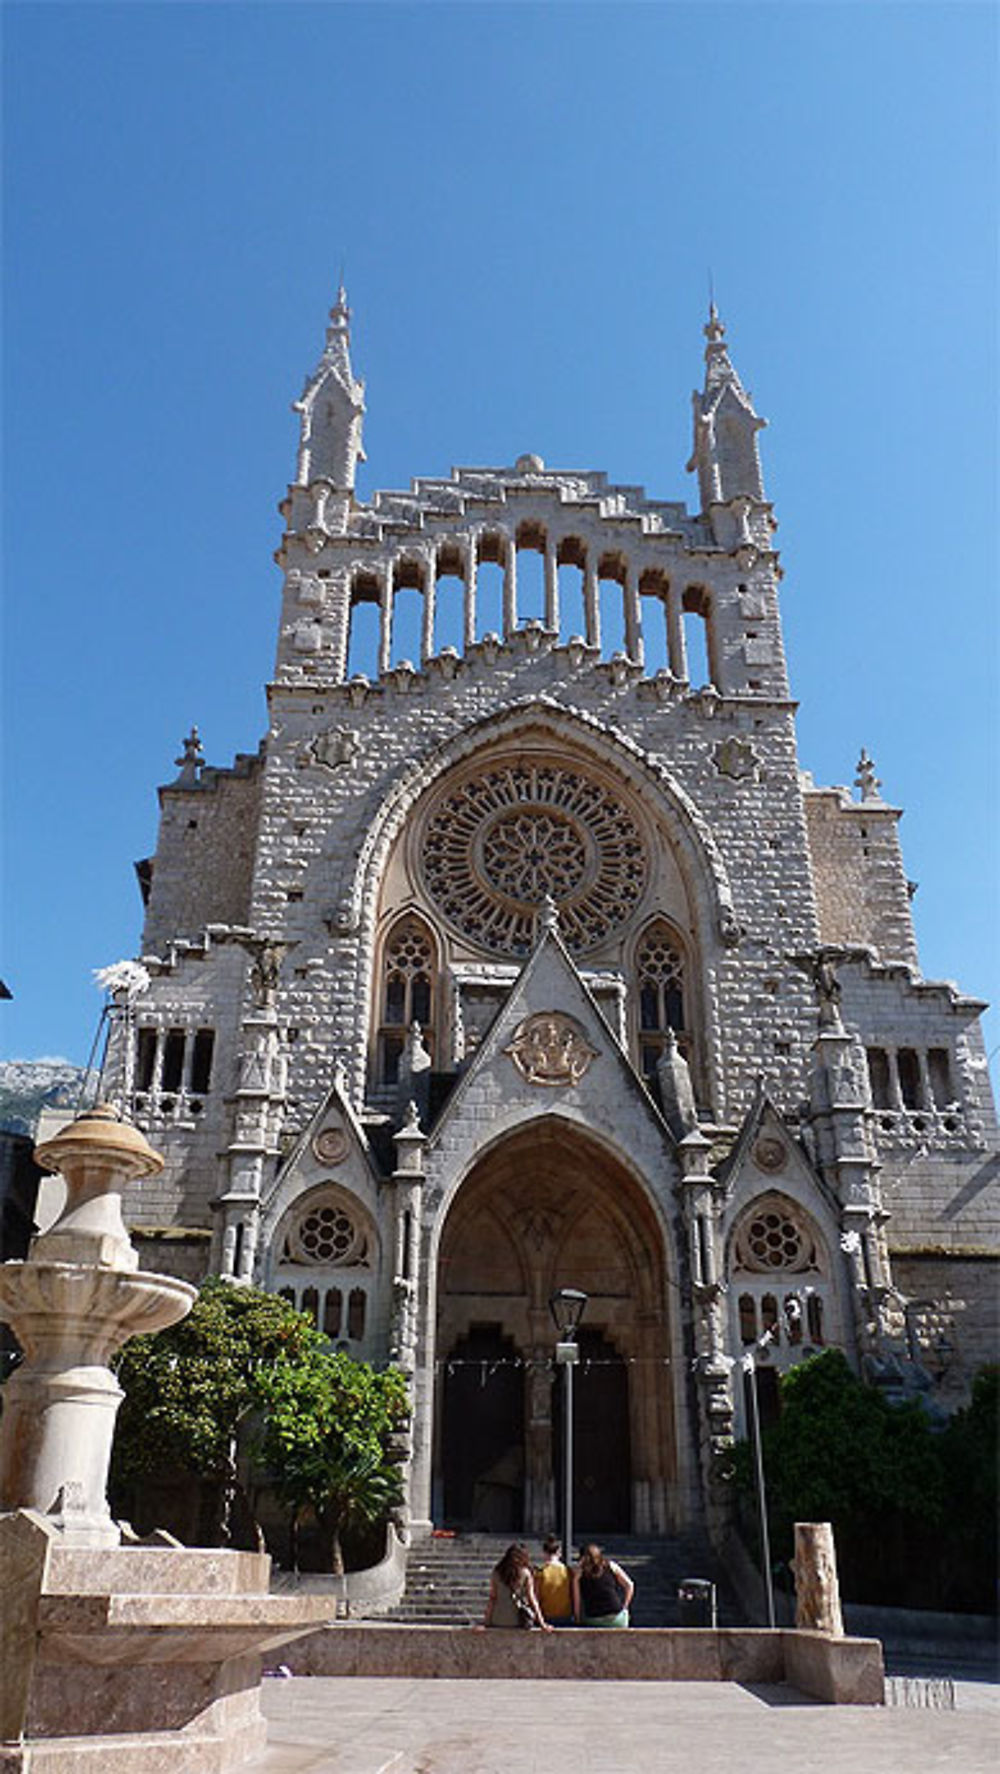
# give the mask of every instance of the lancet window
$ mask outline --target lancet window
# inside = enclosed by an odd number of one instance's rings
[[[414,1023],[419,1024],[426,1049],[433,1055],[435,1013],[435,953],[433,940],[427,926],[414,915],[408,914],[393,927],[385,943],[380,984],[380,1022],[378,1038],[378,1066],[380,1082],[390,1084],[396,1082],[407,1035]]]
[[[641,1069],[646,1076],[653,1074],[667,1041],[668,1030],[673,1030],[684,1056],[690,1058],[690,1041],[685,1002],[685,966],[679,939],[665,921],[659,920],[647,929],[639,944],[636,957],[636,992],[638,1039]]]

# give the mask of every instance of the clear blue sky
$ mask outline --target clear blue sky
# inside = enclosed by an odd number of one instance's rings
[[[258,744],[278,608],[276,503],[293,471],[295,424],[288,407],[315,361],[342,263],[354,308],[354,360],[369,384],[363,493],[465,463],[507,463],[532,450],[555,466],[599,468],[666,498],[696,497],[685,467],[710,267],[736,363],[771,425],[762,442],[786,571],[784,607],[803,762],[821,782],[850,782],[862,743],[873,753],[888,797],[907,808],[902,831],[926,973],[994,997],[997,597],[997,11],[992,5],[752,4],[711,5],[6,5],[5,10],[5,893],[1,971],[16,995],[0,1012],[5,1057],[85,1056],[100,1003],[90,970],[136,951],[142,914],[130,865],[156,843],[156,784],[172,778],[181,735],[197,721],[212,763]]]

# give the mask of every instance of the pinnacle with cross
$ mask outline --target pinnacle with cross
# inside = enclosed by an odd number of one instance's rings
[[[876,777],[874,762],[863,747],[857,766],[855,785],[861,792],[861,801],[879,800],[882,781]]]

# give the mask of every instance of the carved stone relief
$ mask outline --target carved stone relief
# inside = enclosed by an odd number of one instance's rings
[[[715,764],[719,773],[735,780],[742,780],[754,776],[759,768],[760,760],[755,748],[750,741],[731,735],[716,746],[714,757]]]
[[[564,1086],[578,1084],[597,1054],[578,1023],[567,1015],[555,1011],[534,1014],[521,1022],[511,1044],[504,1049],[523,1078],[530,1083],[545,1086]]]
[[[325,1128],[318,1133],[313,1141],[313,1150],[316,1157],[322,1163],[333,1166],[343,1161],[348,1152],[348,1140],[343,1130],[336,1128]]]

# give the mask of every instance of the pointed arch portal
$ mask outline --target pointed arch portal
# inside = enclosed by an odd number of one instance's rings
[[[674,1390],[666,1294],[666,1265],[661,1228],[646,1193],[620,1158],[557,1116],[544,1116],[504,1140],[479,1159],[456,1194],[442,1231],[438,1257],[437,1324],[438,1379],[435,1445],[437,1520],[463,1527],[538,1534],[554,1530],[561,1463],[561,1398],[552,1360],[555,1336],[548,1303],[554,1289],[581,1287],[589,1296],[575,1391],[575,1511],[581,1534],[662,1530],[671,1523],[677,1472]]]

